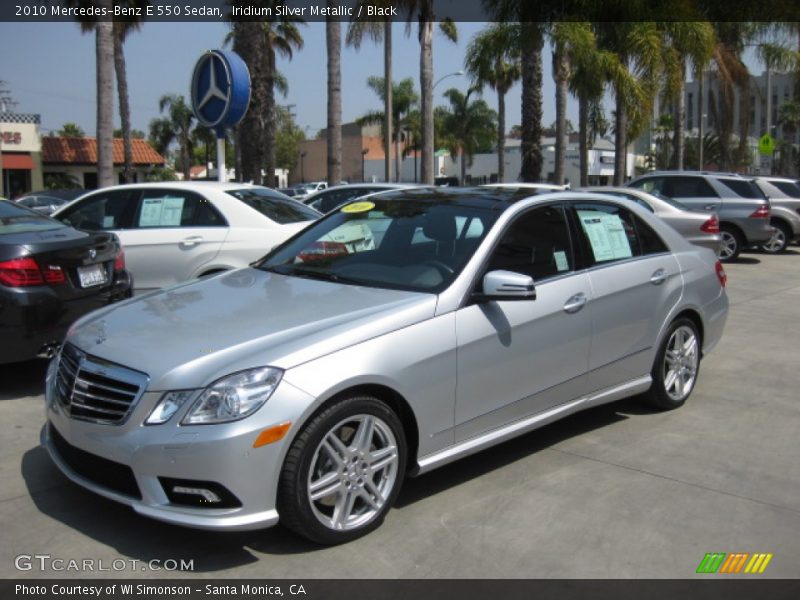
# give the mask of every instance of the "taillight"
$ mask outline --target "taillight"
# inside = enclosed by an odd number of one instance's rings
[[[64,283],[66,280],[64,272],[60,266],[53,265],[49,265],[43,270],[44,278],[47,283],[52,283],[56,284],[60,283]]]
[[[721,262],[717,260],[715,267],[716,274],[720,283],[721,287],[725,288],[727,281],[727,275],[725,271]]]
[[[713,234],[719,234],[720,232],[719,221],[716,215],[712,215],[700,228],[700,230],[706,233]]]
[[[0,262],[0,282],[9,287],[20,287],[42,285],[44,282],[41,272],[37,263],[33,258],[27,257]]]
[[[750,215],[749,218],[770,218],[770,209],[769,205],[765,204],[760,206],[757,210]]]
[[[114,268],[115,272],[119,272],[125,270],[125,255],[124,251],[122,247],[120,247],[116,255],[114,263]]]

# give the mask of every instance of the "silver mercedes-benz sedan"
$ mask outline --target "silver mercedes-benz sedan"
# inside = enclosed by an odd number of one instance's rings
[[[72,481],[150,517],[186,526],[226,530],[262,528],[280,522],[313,541],[329,544],[351,540],[379,526],[404,480],[589,407],[635,395],[663,410],[682,406],[696,385],[701,358],[720,341],[728,309],[725,272],[712,251],[689,244],[676,231],[633,202],[600,195],[564,192],[527,198],[491,190],[444,188],[392,192],[346,205],[314,223],[249,267],[141,296],[84,317],[71,328],[64,345],[49,367],[46,388],[47,420],[41,439],[56,464]]]

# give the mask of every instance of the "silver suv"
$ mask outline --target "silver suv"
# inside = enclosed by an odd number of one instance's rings
[[[771,206],[771,224],[774,229],[772,238],[761,246],[762,250],[771,253],[783,252],[792,241],[800,241],[800,186],[797,181],[788,178],[770,177],[756,177],[755,182],[768,198]]]
[[[772,238],[773,232],[770,222],[770,202],[752,179],[731,173],[688,171],[665,171],[649,173],[629,182],[628,186],[675,199],[693,210],[715,211],[720,219],[720,230],[722,238],[721,260],[734,260],[745,246],[759,246],[768,242]]]

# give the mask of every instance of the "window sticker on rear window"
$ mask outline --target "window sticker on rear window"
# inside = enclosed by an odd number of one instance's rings
[[[555,262],[558,272],[567,271],[569,270],[568,260],[564,251],[555,251],[554,256]]]
[[[632,257],[632,250],[622,221],[619,216],[597,211],[577,210],[583,228],[590,242],[596,263],[601,262]]]
[[[164,196],[159,198],[145,198],[143,200],[139,222],[139,227],[175,227],[180,226],[185,199],[181,197]]]

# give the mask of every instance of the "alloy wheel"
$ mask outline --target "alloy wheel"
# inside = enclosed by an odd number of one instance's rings
[[[669,339],[664,353],[663,378],[665,392],[672,400],[680,401],[687,397],[691,392],[695,383],[699,365],[699,353],[698,340],[695,333],[690,327],[683,325],[674,330]]]
[[[309,471],[307,483],[307,492],[309,504],[316,519],[327,528],[338,531],[348,531],[363,527],[379,515],[391,494],[397,481],[399,458],[397,441],[389,425],[380,418],[369,414],[360,414],[345,418],[339,422],[325,434],[314,452]]]
[[[732,258],[738,254],[738,240],[733,234],[727,231],[722,231],[721,234],[722,242],[722,246],[719,253],[720,260],[726,260]]]
[[[773,227],[773,232],[770,240],[763,244],[760,248],[769,253],[778,253],[784,250],[788,243],[785,233],[781,227]]]

